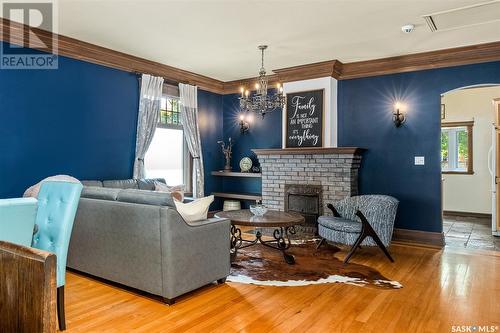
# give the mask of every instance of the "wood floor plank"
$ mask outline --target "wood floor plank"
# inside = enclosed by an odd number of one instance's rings
[[[369,266],[378,270],[385,276],[402,283],[404,287],[398,290],[386,290],[342,284],[329,284],[298,287],[268,287],[230,283],[208,286],[181,297],[175,305],[169,307],[155,297],[119,287],[75,272],[68,272],[66,291],[67,333],[80,332],[248,332],[378,332],[450,332],[452,325],[477,325],[500,326],[500,256],[491,252],[447,248],[443,250],[400,245],[393,245],[390,250],[396,262],[391,264],[377,249],[363,248],[352,258],[353,262]],[[343,259],[345,250],[337,256]]]

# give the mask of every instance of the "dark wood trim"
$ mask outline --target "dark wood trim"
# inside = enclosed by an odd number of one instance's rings
[[[445,244],[444,234],[437,232],[431,232],[415,230],[395,228],[393,234],[392,240],[397,243],[407,243],[425,246],[430,247],[442,248]]]
[[[374,76],[439,68],[494,61],[500,60],[500,42],[496,42],[459,47],[399,56],[365,61],[346,63],[342,65],[341,79],[349,79]]]
[[[241,80],[228,81],[223,83],[223,93],[226,94],[241,93],[241,88],[251,91],[255,90],[255,84],[258,83],[258,77],[251,77],[253,78],[239,79]],[[275,87],[279,83],[281,83],[280,79],[277,74],[268,75],[268,85],[270,88]]]
[[[481,218],[485,218],[492,219],[492,214],[480,213],[468,212],[452,211],[448,211],[444,210],[443,213],[444,216],[458,216],[462,217]]]
[[[217,171],[213,171],[212,170],[211,175],[215,176],[230,177],[234,177],[253,178],[261,178],[262,176],[262,174],[261,173],[241,172],[233,172]]]
[[[53,38],[57,38],[59,55],[105,66],[134,73],[146,73],[164,77],[167,82],[174,83],[187,83],[196,85],[201,89],[221,94],[223,93],[223,82],[212,78],[152,61],[106,48],[65,36],[54,34],[50,32],[35,28],[29,28],[36,32],[37,36],[43,43],[33,44],[33,48],[38,49],[44,49],[46,43],[51,42]],[[25,42],[24,30],[26,26],[22,24],[1,18],[1,28],[4,34],[0,34],[0,40],[23,46]],[[12,32],[9,37],[7,31]]]
[[[474,121],[458,121],[456,122],[442,122],[441,127],[463,127],[472,126],[474,125]]]
[[[330,60],[326,61],[309,64],[277,69],[272,71],[277,74],[279,78],[282,82],[289,82],[294,81],[311,79],[331,76],[337,79],[341,77],[343,68],[343,64],[338,60]]]
[[[295,148],[273,149],[251,149],[257,155],[293,155],[330,154],[340,154],[359,155],[366,150],[358,147],[338,147],[334,148]]]

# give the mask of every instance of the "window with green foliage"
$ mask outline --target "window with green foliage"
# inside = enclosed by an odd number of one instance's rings
[[[167,125],[166,127],[170,127],[169,125],[177,126],[181,126],[180,122],[179,103],[179,98],[165,95],[161,98],[159,125]]]
[[[443,173],[464,173],[469,174],[473,173],[472,164],[472,122],[465,123],[443,123],[441,133],[441,165]]]

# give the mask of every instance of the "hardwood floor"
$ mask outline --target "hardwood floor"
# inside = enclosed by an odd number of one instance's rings
[[[357,252],[351,261],[373,267],[389,278],[401,282],[404,287],[398,290],[384,290],[340,284],[316,285],[301,287],[267,287],[230,283],[208,286],[180,298],[174,306],[168,307],[158,299],[120,288],[71,272],[67,275],[66,308],[68,332],[305,332],[452,332],[452,325],[465,325],[492,326],[499,333],[500,321],[500,252],[449,248],[440,250],[399,245],[392,245],[390,251],[396,261],[393,265],[376,248],[363,248]]]

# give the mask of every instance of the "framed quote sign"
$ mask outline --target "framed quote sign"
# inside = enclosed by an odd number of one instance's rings
[[[286,96],[286,129],[285,148],[314,147],[323,147],[324,107],[324,89],[311,91],[288,93]]]

